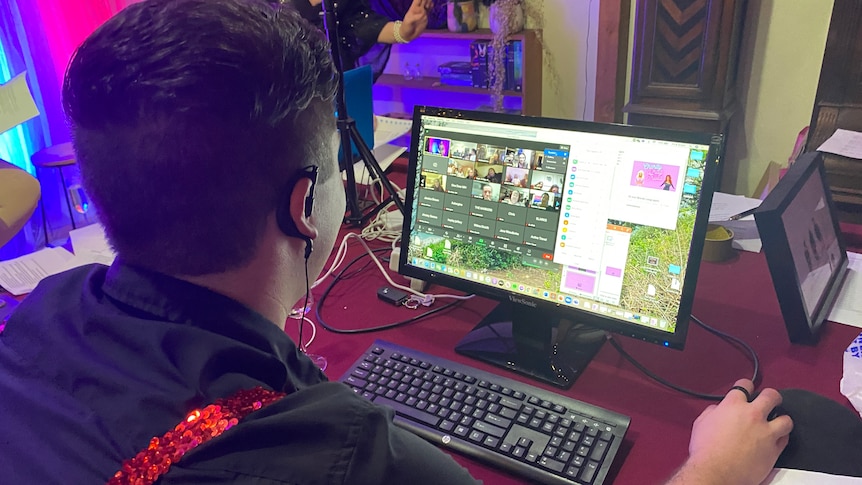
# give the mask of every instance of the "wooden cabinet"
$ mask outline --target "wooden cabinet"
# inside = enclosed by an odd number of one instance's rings
[[[862,132],[862,2],[855,0],[835,0],[831,18],[809,134],[808,149],[815,150],[839,128]],[[843,219],[862,222],[862,160],[831,154],[824,154],[827,177],[834,199]]]
[[[634,39],[630,99],[625,109],[630,124],[719,133],[725,133],[730,119],[737,107],[736,84],[737,63],[746,0],[637,0]]]
[[[384,72],[374,85],[375,113],[412,113],[414,105],[419,104],[461,109],[490,109],[492,102],[489,90],[470,86],[453,86],[441,84],[437,68],[441,64],[452,61],[470,61],[470,45],[473,40],[481,39],[490,40],[493,35],[489,30],[482,29],[469,33],[453,33],[446,30],[429,30],[411,43],[393,46],[390,59]],[[526,30],[510,36],[510,40],[520,40],[523,44],[522,68],[523,72],[523,89],[519,91],[504,91],[504,105],[507,109],[529,115],[540,115],[542,103],[542,80],[543,52],[535,30]],[[415,73],[417,67],[422,76],[417,79]],[[405,76],[405,71],[412,71],[411,75]]]

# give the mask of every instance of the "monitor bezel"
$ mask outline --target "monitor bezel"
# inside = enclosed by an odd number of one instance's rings
[[[820,152],[809,152],[799,156],[754,213],[756,223],[779,304],[790,341],[796,343],[815,343],[821,327],[827,319],[847,273],[849,261],[835,206],[828,183],[823,157]],[[793,264],[788,264],[793,258],[783,217],[796,195],[815,173],[819,173],[822,189],[829,211],[830,221],[838,242],[840,257],[839,262],[818,302],[816,310],[809,316],[803,303],[802,284]]]
[[[534,127],[643,138],[651,138],[683,143],[699,144],[709,147],[704,170],[701,193],[693,230],[693,241],[702,241],[692,245],[686,270],[675,332],[670,333],[635,324],[629,324],[573,307],[522,294],[514,294],[494,287],[477,284],[434,271],[409,265],[408,260],[410,232],[415,221],[414,206],[418,159],[418,150],[412,149],[409,155],[404,222],[402,229],[402,249],[399,262],[399,272],[403,275],[513,304],[525,304],[530,307],[557,314],[571,321],[637,339],[680,350],[684,348],[692,309],[710,208],[716,181],[716,172],[724,141],[722,135],[639,126],[602,123],[443,108],[417,105],[414,110],[411,147],[417,147],[422,128],[420,116],[435,116],[447,118],[511,124]]]

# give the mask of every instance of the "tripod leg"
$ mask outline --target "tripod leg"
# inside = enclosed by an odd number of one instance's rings
[[[354,159],[351,144],[351,131],[349,127],[351,119],[343,120],[339,119],[337,123],[343,159],[345,173],[347,181],[345,186],[347,207],[346,208],[349,213],[345,218],[345,222],[350,223],[362,219],[362,210],[359,204],[354,171]]]
[[[354,141],[365,164],[376,176],[379,180],[388,194],[389,198],[384,203],[391,200],[403,215],[405,211],[403,203],[394,187],[388,179],[372,152],[365,143],[361,136],[354,122],[349,125],[351,137]],[[373,212],[377,212],[378,209]]]

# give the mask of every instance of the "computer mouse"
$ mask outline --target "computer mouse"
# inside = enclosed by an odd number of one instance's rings
[[[783,407],[779,405],[774,408],[767,416],[767,421],[771,421],[781,416],[788,415],[787,410]]]

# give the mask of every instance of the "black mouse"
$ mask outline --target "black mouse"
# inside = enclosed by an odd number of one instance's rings
[[[781,416],[788,415],[788,413],[786,409],[780,405],[774,408],[767,416],[767,421],[771,421]]]

